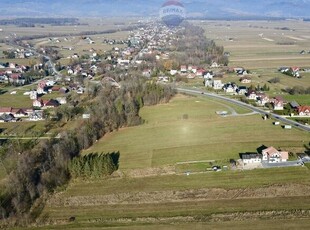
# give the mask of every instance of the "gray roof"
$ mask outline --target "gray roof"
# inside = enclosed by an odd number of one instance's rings
[[[241,158],[244,159],[249,159],[258,158],[262,158],[262,154],[254,153],[243,153],[245,154],[241,154]]]
[[[291,101],[290,104],[292,108],[296,108],[300,106],[296,101]]]

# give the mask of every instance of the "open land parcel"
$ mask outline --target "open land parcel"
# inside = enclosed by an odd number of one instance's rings
[[[269,169],[264,169],[242,172],[238,171],[210,172],[201,174],[175,175],[175,166],[178,162],[211,160],[228,162],[230,158],[238,158],[241,152],[254,151],[262,145],[272,145],[278,148],[288,149],[292,148],[296,151],[304,151],[304,145],[309,143],[309,133],[293,129],[286,130],[273,126],[270,120],[264,121],[259,115],[225,117],[217,116],[216,111],[228,109],[223,104],[201,97],[189,97],[178,95],[169,104],[143,108],[141,115],[146,123],[137,127],[126,128],[108,135],[83,153],[120,151],[120,168],[114,177],[105,180],[83,181],[72,181],[66,190],[52,197],[41,215],[42,222],[64,224],[57,227],[88,228],[103,226],[130,228],[154,227],[153,224],[162,224],[175,222],[180,224],[172,227],[163,225],[163,228],[188,227],[196,226],[202,228],[197,222],[209,222],[209,226],[231,227],[231,225],[245,229],[249,226],[233,220],[247,220],[247,224],[257,224],[257,226],[273,226],[286,223],[282,220],[284,215],[300,219],[290,222],[292,227],[306,227],[310,223],[304,219],[308,214],[310,208],[307,202],[309,189],[309,172],[306,167]],[[280,94],[282,86],[309,85],[309,78],[295,79],[284,76],[277,72],[278,67],[284,65],[305,65],[310,62],[308,56],[299,56],[299,49],[309,40],[305,36],[288,45],[273,44],[277,37],[267,37],[263,40],[257,33],[261,30],[255,26],[245,26],[247,22],[231,22],[231,29],[223,30],[222,22],[208,22],[208,26],[217,28],[206,36],[213,38],[227,50],[231,52],[231,66],[240,65],[252,69],[263,77],[255,76],[261,84],[276,76],[281,76],[281,82],[271,90]],[[279,40],[283,44],[292,39],[290,35]],[[71,216],[76,218],[74,223],[67,223]],[[219,41],[227,35],[229,40]],[[257,219],[274,219],[276,220],[261,221]],[[269,27],[281,26],[283,22]],[[263,33],[271,30],[264,28]],[[232,29],[235,34],[229,34]],[[223,223],[213,223],[219,220]],[[301,99],[307,102],[308,98]]]
[[[141,114],[146,123],[138,127],[127,128],[108,135],[83,153],[120,151],[120,171],[112,178],[100,181],[73,181],[66,190],[52,198],[43,213],[42,217],[46,217],[49,221],[61,222],[67,220],[71,216],[76,216],[76,228],[88,222],[100,222],[103,226],[119,221],[154,224],[173,221],[176,216],[181,218],[175,222],[188,222],[192,218],[193,225],[198,221],[206,221],[212,224],[217,214],[226,215],[238,215],[229,220],[236,220],[248,211],[251,218],[259,212],[276,212],[291,211],[297,209],[308,210],[303,201],[308,198],[306,192],[309,188],[309,170],[305,167],[263,169],[248,171],[235,171],[211,172],[199,174],[175,174],[175,166],[177,162],[199,160],[218,160],[225,159],[228,165],[229,158],[237,158],[240,152],[253,151],[262,144],[273,145],[278,147],[303,149],[303,144],[309,140],[309,133],[293,130],[288,131],[272,126],[271,121],[263,121],[260,116],[232,117],[220,117],[215,112],[224,107],[215,102],[201,97],[190,97],[179,95],[168,104],[143,108]],[[301,193],[295,191],[294,186],[301,186]],[[202,216],[207,219],[197,220]],[[272,217],[267,213],[265,218]],[[278,198],[271,197],[277,194]]]

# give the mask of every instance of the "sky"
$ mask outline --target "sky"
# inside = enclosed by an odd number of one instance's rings
[[[118,16],[156,16],[161,6],[166,0],[1,0],[0,16],[5,17],[11,16],[32,17],[42,17],[46,16],[53,17],[63,16],[74,17],[95,17]],[[281,0],[277,1],[273,0],[211,0],[181,0],[186,9],[188,16],[202,16],[214,18],[226,16],[235,17],[267,16],[278,17],[310,17],[310,0]]]

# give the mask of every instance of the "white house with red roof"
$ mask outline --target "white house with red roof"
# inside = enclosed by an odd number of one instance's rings
[[[191,72],[195,73],[196,74],[198,68],[196,67],[198,66],[192,66]]]
[[[181,65],[180,69],[181,73],[186,73],[187,71],[187,66],[185,65]]]
[[[25,83],[25,78],[23,78],[21,74],[17,73],[11,73],[13,74],[9,75],[9,81],[10,83],[14,83],[24,85]]]
[[[275,97],[270,100],[271,104],[272,103],[274,111],[275,110],[283,110],[284,108],[284,99],[282,97],[278,96]]]
[[[252,100],[256,100],[257,98],[257,94],[255,90],[249,90],[247,94],[246,95],[247,99]]]
[[[202,77],[205,71],[205,70],[201,68],[196,71],[196,76],[201,77]]]
[[[268,96],[266,94],[262,93],[258,93],[257,96],[257,104],[261,106],[265,106],[265,104],[270,102],[270,100]]]
[[[299,116],[310,116],[310,106],[300,106],[297,108],[297,112]]]
[[[280,151],[271,146],[263,150],[262,151],[263,158],[261,159],[264,161],[268,161],[269,163],[273,163],[286,162],[288,160],[289,156],[288,152],[284,151]]]

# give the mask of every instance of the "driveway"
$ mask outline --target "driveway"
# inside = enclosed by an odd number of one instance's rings
[[[286,167],[299,166],[303,165],[303,162],[301,160],[297,160],[295,161],[290,161],[278,163],[272,163],[264,162],[263,160],[262,164],[263,168],[267,168],[280,167]]]

